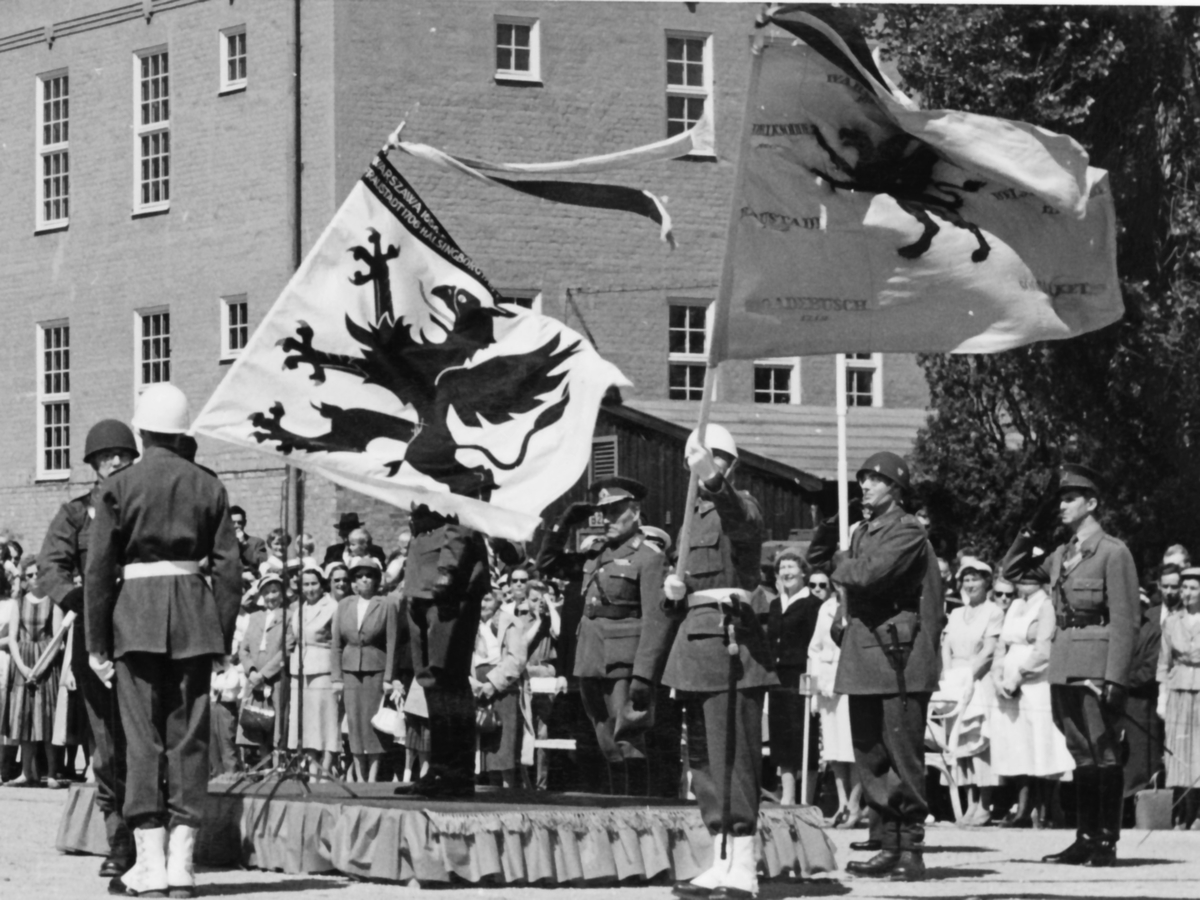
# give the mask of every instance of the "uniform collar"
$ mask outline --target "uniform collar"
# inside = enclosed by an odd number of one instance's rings
[[[895,504],[884,513],[872,517],[867,526],[869,532],[874,532],[880,529],[887,523],[899,518],[903,513],[899,506]]]
[[[1099,523],[1093,522],[1086,526],[1073,537],[1081,553],[1085,555],[1090,555],[1094,553],[1101,539],[1105,533]]]

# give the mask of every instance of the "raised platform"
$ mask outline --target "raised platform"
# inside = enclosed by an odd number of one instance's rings
[[[307,793],[303,785],[290,781],[238,785],[210,784],[204,821],[197,839],[197,862],[212,866],[245,866],[294,873],[341,872],[348,875],[397,882],[443,883],[459,880],[471,883],[556,885],[586,882],[644,882],[659,878],[691,878],[710,865],[713,842],[694,804],[580,794],[555,794],[481,790],[472,800],[434,801],[394,797],[395,784],[314,784]],[[834,847],[822,831],[820,812],[813,807],[770,807],[760,811],[761,877],[810,876],[835,870]],[[102,854],[107,850],[102,817],[94,802],[94,785],[73,785],[68,792],[56,842],[59,851]]]

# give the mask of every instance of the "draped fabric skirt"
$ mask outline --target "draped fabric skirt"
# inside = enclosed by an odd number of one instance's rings
[[[1168,691],[1165,721],[1165,736],[1166,746],[1170,753],[1165,755],[1166,771],[1166,787],[1194,788],[1200,776],[1200,698],[1200,691],[1173,690]]]
[[[0,727],[5,737],[15,742],[33,742],[50,741],[53,736],[55,712],[59,689],[61,662],[54,662],[47,670],[35,687],[30,688],[14,663],[10,662],[5,715]],[[18,647],[21,659],[28,668],[34,666],[49,643],[48,639],[42,642],[20,641]]]
[[[335,752],[341,752],[341,734],[340,730],[341,714],[339,698],[333,690],[330,672],[310,675],[305,673],[303,696],[304,728],[302,747],[309,750]],[[290,704],[288,747],[297,749],[298,712],[300,691],[298,678],[293,677]]]
[[[359,672],[345,671],[343,696],[348,728],[348,737],[351,753],[356,755],[367,754],[379,754],[384,752],[383,743],[371,723],[371,719],[379,709],[384,695],[382,671],[372,672]]]
[[[521,720],[519,681],[511,690],[493,697],[492,704],[500,727],[494,732],[479,735],[480,769],[485,772],[512,770],[516,767],[521,755],[521,741],[524,729]],[[482,665],[476,668],[476,679],[483,681],[493,665]]]

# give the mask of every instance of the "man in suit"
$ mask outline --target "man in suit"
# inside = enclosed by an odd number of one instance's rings
[[[193,849],[208,784],[209,690],[213,656],[229,655],[241,593],[241,562],[225,489],[215,476],[178,455],[176,448],[189,423],[188,400],[178,388],[164,382],[147,388],[138,400],[132,425],[140,430],[145,451],[141,461],[110,476],[101,485],[90,535],[85,581],[86,637],[91,667],[104,682],[115,678],[119,712],[127,740],[127,780],[123,816],[134,834],[137,860],[123,879],[128,889],[140,893],[171,890],[174,896],[194,896]],[[212,582],[201,575],[201,562],[208,559]]]
[[[847,872],[896,880],[921,880],[925,874],[923,858],[924,823],[928,813],[924,758],[927,703],[939,680],[939,641],[944,622],[944,601],[936,555],[919,520],[902,508],[911,488],[910,468],[899,455],[883,451],[868,458],[857,473],[867,522],[854,530],[848,553],[837,552],[837,519],[826,520],[814,535],[807,559],[815,569],[832,565],[831,579],[842,598],[842,610],[832,632],[841,649],[834,690],[848,695],[852,736],[857,767],[868,805],[879,817],[877,836],[881,849],[870,861],[847,863]]]
[[[478,632],[481,601],[491,586],[487,550],[482,534],[459,524],[456,518],[444,516],[421,504],[414,509],[409,523],[412,533],[404,584],[414,676],[425,692],[430,728],[430,766],[426,775],[411,784],[401,786],[396,792],[431,797],[473,796],[474,792],[474,743],[462,737],[474,733],[475,702],[470,683],[471,661]]]
[[[608,769],[609,791],[614,794],[676,796],[679,782],[679,728],[656,725],[648,747],[646,730],[657,713],[671,713],[666,696],[658,696],[658,685],[675,625],[663,609],[661,587],[665,573],[664,553],[641,533],[641,503],[648,490],[634,479],[615,476],[596,480],[588,487],[594,503],[571,505],[543,543],[538,568],[544,574],[571,579],[582,578],[583,617],[580,622],[573,674],[580,679],[580,696]],[[593,510],[604,515],[606,533],[583,554],[565,548],[571,526],[587,518]]]
[[[676,632],[662,681],[674,690],[684,706],[692,784],[704,823],[713,837],[713,864],[693,880],[675,884],[676,895],[727,900],[755,895],[758,891],[756,841],[761,785],[762,753],[762,710],[766,689],[779,685],[760,614],[749,602],[759,580],[759,562],[765,528],[758,502],[747,492],[737,490],[733,480],[738,460],[737,446],[728,431],[719,425],[708,425],[702,441],[697,430],[690,435],[685,446],[686,462],[700,484],[688,534],[680,534],[675,546],[689,548],[677,572],[666,576],[662,592],[683,618]]]
[[[386,557],[383,549],[373,542],[356,512],[349,512],[341,515],[335,526],[340,540],[327,548],[322,564],[322,568],[334,562],[349,564],[352,559],[364,556],[371,556],[377,559],[383,568],[386,564]],[[357,540],[351,541],[355,531],[362,531]]]
[[[247,516],[243,508],[235,505],[230,508],[230,516],[233,523],[238,544],[243,572],[248,574],[250,581],[258,574],[260,565],[267,557],[267,551],[266,544],[263,538],[248,534],[246,530]]]
[[[1033,527],[1024,528],[1012,544],[1003,564],[1004,576],[1013,580],[1032,567],[1042,568],[1051,588],[1059,624],[1052,645],[1048,674],[1055,721],[1063,732],[1076,763],[1074,777],[1079,804],[1076,840],[1064,851],[1044,857],[1045,861],[1095,867],[1114,865],[1123,809],[1124,779],[1121,755],[1121,733],[1136,642],[1141,622],[1137,574],[1132,555],[1123,542],[1105,533],[1096,517],[1101,493],[1099,476],[1085,465],[1067,464],[1060,468],[1057,494],[1060,521],[1071,533],[1071,538],[1042,562],[1033,562],[1036,541]]]
[[[81,578],[86,570],[89,531],[100,486],[106,477],[132,464],[139,454],[132,431],[121,421],[106,418],[91,428],[86,438],[84,460],[96,472],[97,480],[91,491],[64,504],[49,526],[38,561],[40,593],[50,597],[66,612],[83,613],[83,587],[76,586],[75,577]],[[86,619],[77,623],[71,658],[76,684],[84,703],[93,739],[92,764],[97,786],[97,805],[103,814],[110,851],[100,868],[100,876],[111,878],[110,891],[124,891],[119,878],[134,865],[134,844],[122,814],[125,785],[125,745],[113,691],[105,686],[86,663]]]

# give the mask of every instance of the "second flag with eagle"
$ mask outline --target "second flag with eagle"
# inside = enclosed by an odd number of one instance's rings
[[[587,466],[598,408],[608,388],[629,383],[581,337],[557,321],[501,300],[482,273],[393,165],[380,155],[357,183],[196,420],[193,430],[225,441],[286,456],[291,463],[402,508],[421,502],[494,536],[527,540],[538,524],[540,512],[574,484]]]

